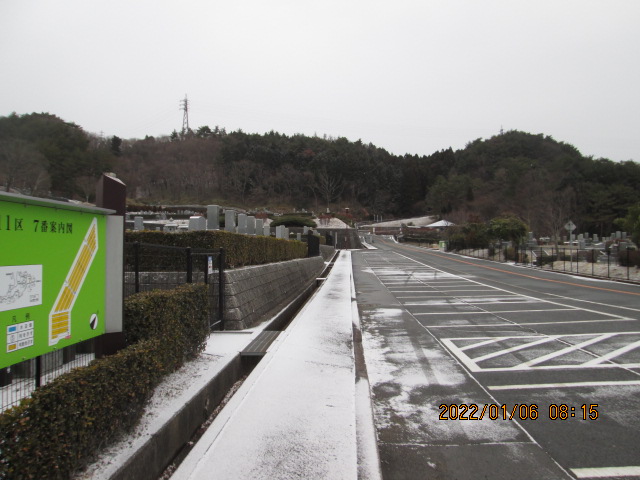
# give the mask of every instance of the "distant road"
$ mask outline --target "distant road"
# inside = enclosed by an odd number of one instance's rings
[[[376,250],[353,252],[354,279],[362,324],[365,357],[373,394],[375,420],[384,478],[491,479],[640,478],[640,286],[593,280],[469,258],[394,243],[375,236]]]

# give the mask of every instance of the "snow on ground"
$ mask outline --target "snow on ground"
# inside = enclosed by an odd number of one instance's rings
[[[351,265],[349,252],[342,252],[325,282],[289,326],[274,342],[266,355],[174,473],[176,480],[212,478],[212,472],[219,478],[285,479],[304,478],[357,478],[357,460],[355,422],[355,391],[350,287]]]
[[[621,279],[626,280],[628,273],[629,280],[640,281],[640,269],[633,267],[628,268],[623,266],[613,265],[607,266],[607,264],[582,262],[578,264],[571,262],[557,261],[553,263],[553,270],[563,272],[565,271],[582,275],[592,275],[592,268],[595,276],[602,277],[609,277],[613,279]],[[551,270],[551,266],[549,265],[544,267],[545,270]]]
[[[195,360],[188,362],[177,371],[167,376],[155,390],[136,428],[117,442],[102,449],[98,459],[81,472],[75,475],[74,480],[104,480],[108,479],[170,419],[234,357],[252,339],[254,331],[244,331],[240,333],[226,332],[216,332],[211,335],[204,351]]]
[[[437,217],[426,216],[421,217],[416,217],[389,221],[376,223],[367,226],[380,227],[399,227],[403,224],[407,225],[411,224],[414,226],[426,226],[431,224],[437,221]]]
[[[338,218],[333,217],[331,218],[314,218],[313,220],[316,224],[318,228],[326,228],[345,229],[350,227],[347,224]]]

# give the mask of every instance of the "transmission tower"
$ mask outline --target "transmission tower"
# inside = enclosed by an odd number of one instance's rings
[[[180,101],[180,106],[183,111],[182,136],[183,134],[183,136],[190,131],[189,129],[188,110],[189,106],[189,102],[186,93],[184,99]]]

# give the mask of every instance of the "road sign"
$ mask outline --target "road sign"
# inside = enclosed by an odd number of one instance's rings
[[[567,231],[571,232],[577,228],[575,224],[570,220],[564,225],[564,227]]]

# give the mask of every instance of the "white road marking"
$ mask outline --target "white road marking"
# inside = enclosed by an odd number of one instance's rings
[[[544,337],[532,342],[523,344],[487,354],[482,356],[473,358],[473,361],[477,363],[488,359],[493,358],[504,355],[534,346],[550,342],[555,340],[561,336],[559,335],[551,335],[553,336]]]
[[[565,348],[555,352],[552,352],[546,355],[522,363],[512,368],[516,369],[527,369],[532,366],[536,365],[571,352],[582,349],[582,348],[610,338],[616,335],[615,333],[610,333],[608,334],[604,334],[577,344]]]
[[[463,312],[457,311],[451,312],[429,312],[419,313],[421,312],[413,313],[412,311],[412,315],[417,316],[431,316],[453,315],[474,315],[481,314],[486,315],[490,315],[494,312],[480,311],[467,311]]]
[[[476,343],[468,345],[459,349],[462,351],[472,349],[491,344],[500,341],[510,337],[494,337],[494,338]]]
[[[532,338],[536,340],[506,349],[475,357],[469,356],[465,352],[485,341],[495,343],[496,337],[479,337],[471,338],[467,337],[449,338],[441,339],[442,343],[464,364],[473,372],[499,372],[525,370],[571,369],[596,368],[638,368],[640,363],[603,363],[618,355],[612,354],[618,352],[622,354],[640,346],[640,341],[633,342],[627,346],[618,349],[608,354],[596,356],[596,360],[605,359],[597,362],[590,360],[579,364],[567,363],[552,365],[538,365],[544,362],[567,354],[599,342],[605,341],[613,337],[628,335],[639,335],[640,332],[620,332],[619,333],[593,334],[541,335],[515,336],[504,336],[498,337],[498,341],[511,339],[518,340]],[[512,366],[483,368],[478,363],[482,361],[511,353],[511,352],[546,343],[555,340],[567,344],[565,339],[573,337],[584,337],[586,336],[593,337],[581,342],[546,354]],[[459,347],[456,342],[474,340],[476,343]]]
[[[589,366],[598,364],[609,360],[623,354],[628,352],[640,346],[640,340],[632,343],[618,349],[610,352],[598,358],[596,358],[584,364],[585,366]]]
[[[512,323],[479,324],[467,324],[445,325],[425,325],[426,328],[458,328],[481,327],[490,327],[510,325],[524,326],[535,325],[549,325],[562,324],[585,323],[617,322],[626,321],[635,321],[634,319],[624,318],[617,319],[586,320],[566,321],[535,322],[526,322],[514,324]],[[474,312],[465,312],[460,315],[465,315],[468,313],[476,313]],[[422,314],[413,313],[414,316]],[[508,312],[499,312],[502,313],[510,313]]]
[[[640,476],[640,466],[621,466],[619,467],[610,467],[588,468],[573,468],[569,470],[578,478],[604,478],[627,477]]]
[[[508,385],[488,386],[488,390],[516,390],[539,389],[573,388],[611,386],[640,386],[640,381],[594,381],[592,382],[576,382],[554,383],[528,384],[518,384]]]

